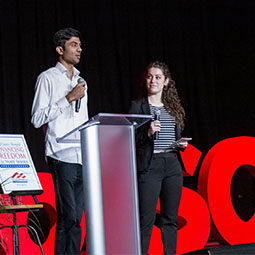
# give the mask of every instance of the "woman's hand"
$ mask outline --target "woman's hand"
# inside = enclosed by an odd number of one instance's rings
[[[176,146],[183,149],[187,147],[188,143],[187,141],[180,141],[182,142],[178,142],[177,141]]]
[[[160,131],[161,124],[160,121],[156,120],[152,122],[151,121],[150,127],[148,131],[148,135],[150,138],[153,134],[154,136],[154,133]]]

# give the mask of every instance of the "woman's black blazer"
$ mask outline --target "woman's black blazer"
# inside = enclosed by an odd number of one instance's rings
[[[136,129],[136,148],[137,166],[137,170],[140,171],[148,171],[152,157],[154,148],[154,144],[153,137],[148,137],[148,130],[150,126],[150,122],[148,122]],[[131,106],[129,110],[129,113],[134,114],[144,114],[148,115],[151,114],[150,111],[148,100],[147,98],[141,98],[143,99],[136,100],[131,102]],[[177,140],[181,138],[181,130],[176,126],[175,132],[176,140]],[[183,170],[185,170],[185,169],[181,155],[179,151],[177,151],[177,155],[180,162]]]

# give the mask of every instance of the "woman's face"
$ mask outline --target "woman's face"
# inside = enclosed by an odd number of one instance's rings
[[[163,73],[161,69],[153,67],[151,68],[149,68],[147,74],[145,78],[146,86],[148,93],[148,95],[155,95],[160,94],[161,96],[164,86],[168,85],[169,79],[170,78],[166,78]]]

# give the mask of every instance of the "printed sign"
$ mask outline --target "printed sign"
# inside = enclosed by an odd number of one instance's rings
[[[0,183],[2,190],[3,194],[8,194],[14,191],[31,191],[35,191],[42,190],[42,188],[38,177],[28,148],[25,139],[23,135],[0,134]]]

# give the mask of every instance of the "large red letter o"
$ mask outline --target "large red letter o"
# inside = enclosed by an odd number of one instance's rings
[[[255,242],[255,237],[254,233],[255,225],[255,217],[254,215],[246,222],[241,219],[237,214],[234,209],[231,198],[231,183],[233,175],[238,168],[243,165],[248,165],[255,166],[255,156],[254,152],[255,144],[255,138],[251,137],[237,137],[226,139],[218,143],[209,151],[204,160],[200,170],[198,184],[198,192],[204,197],[207,202],[214,225],[218,233],[225,241],[232,245],[236,244],[249,243]]]

